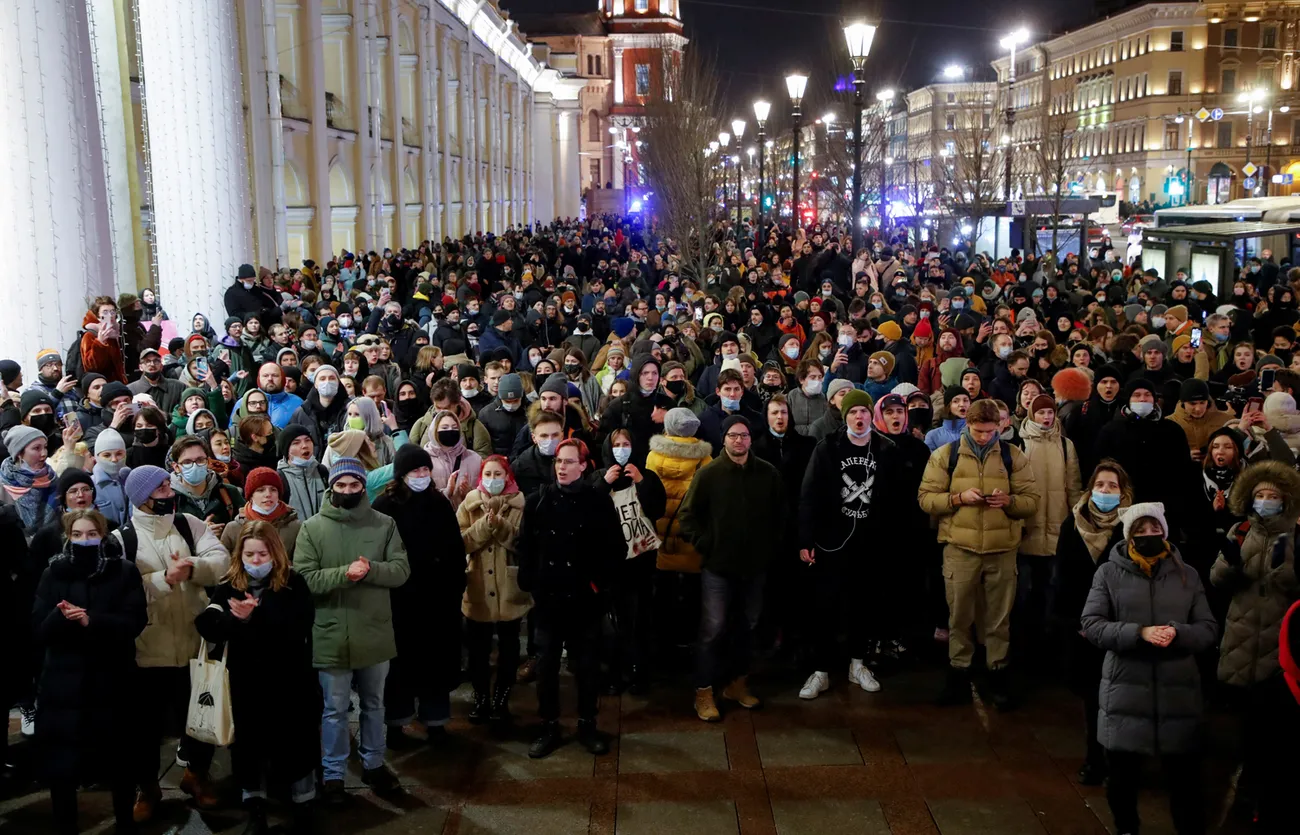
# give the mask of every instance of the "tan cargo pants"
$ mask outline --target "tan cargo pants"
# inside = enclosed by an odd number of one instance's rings
[[[973,659],[975,646],[971,628],[977,629],[985,644],[988,669],[1000,669],[1008,664],[1010,632],[1010,617],[1016,594],[1017,583],[1016,550],[982,555],[949,544],[944,546],[943,563],[946,596],[949,609],[949,653],[951,666],[962,669],[970,668]]]

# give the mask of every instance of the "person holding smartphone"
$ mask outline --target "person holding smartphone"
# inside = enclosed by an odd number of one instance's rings
[[[101,296],[94,299],[83,319],[83,333],[80,348],[83,373],[96,372],[103,374],[107,380],[127,384],[126,369],[121,337],[117,304],[111,296]]]

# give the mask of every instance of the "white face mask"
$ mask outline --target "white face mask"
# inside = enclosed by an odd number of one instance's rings
[[[484,489],[492,496],[500,495],[504,491],[505,485],[505,478],[484,478],[482,481]]]
[[[279,507],[280,503],[278,499],[268,504],[262,503],[254,503],[254,507],[257,512],[262,515],[269,515],[275,511]]]
[[[122,463],[118,462],[114,462],[102,459],[98,459],[97,463],[109,477],[115,477],[122,467]]]
[[[632,451],[630,447],[613,447],[613,457],[619,465],[626,465],[630,459]]]
[[[412,475],[406,475],[405,482],[410,490],[416,493],[423,493],[430,485],[432,480],[430,476],[423,476],[419,477]]]
[[[793,342],[783,349],[785,356],[791,359],[796,359],[799,355],[799,346]]]
[[[813,397],[822,393],[823,379],[806,379],[802,387],[803,392],[808,396]]]
[[[339,386],[339,382],[335,380],[325,380],[314,384],[319,396],[326,398],[331,398],[338,394]]]
[[[547,457],[553,457],[555,454],[561,439],[550,438],[539,441],[537,445],[541,454]]]

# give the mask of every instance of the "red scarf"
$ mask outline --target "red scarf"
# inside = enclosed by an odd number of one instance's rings
[[[290,507],[285,501],[280,501],[274,510],[268,515],[264,515],[257,511],[251,502],[245,504],[243,510],[247,519],[255,521],[262,521],[275,523],[290,511]]]

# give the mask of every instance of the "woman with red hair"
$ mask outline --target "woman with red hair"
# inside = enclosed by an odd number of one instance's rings
[[[511,719],[508,701],[519,661],[519,633],[521,620],[532,606],[532,597],[518,587],[517,543],[525,501],[505,456],[493,455],[483,461],[478,480],[457,509],[457,517],[467,556],[466,583],[462,606],[466,622],[469,667],[475,702],[468,719],[478,725],[490,719],[505,723]],[[491,687],[492,672],[490,660],[493,634],[498,638],[497,674],[495,692]]]

